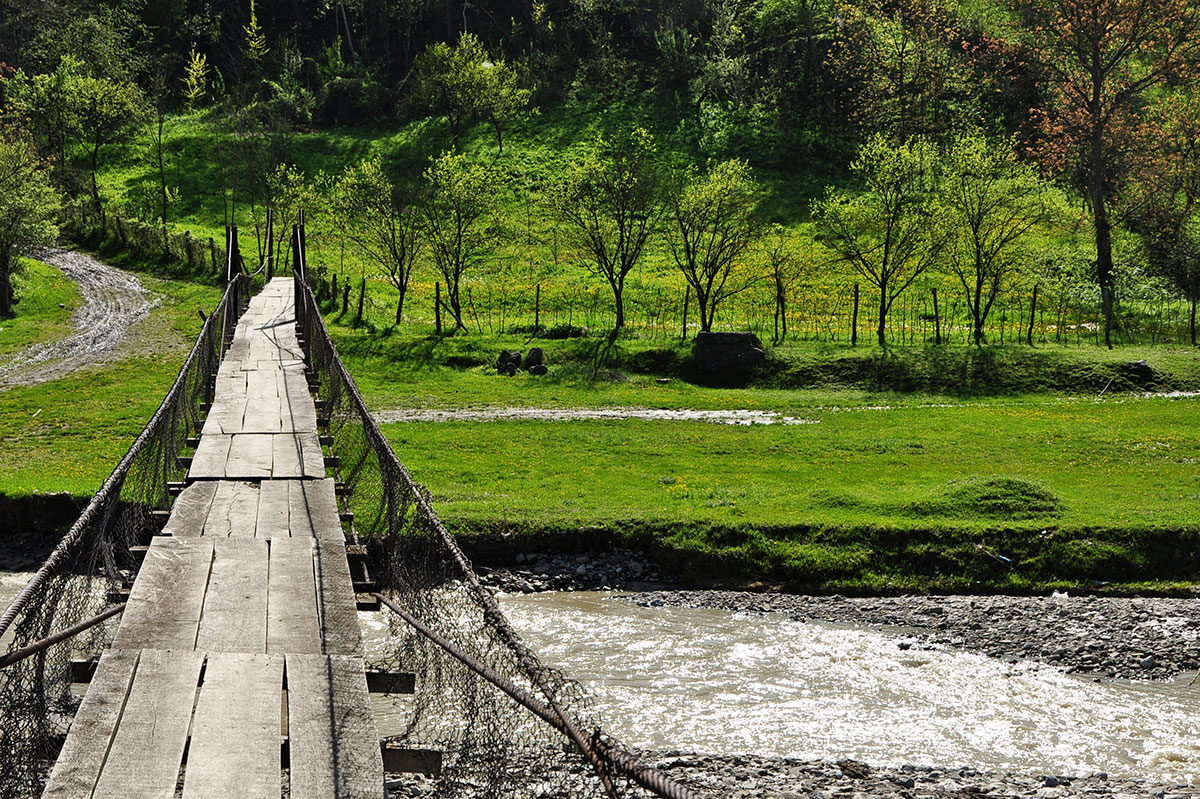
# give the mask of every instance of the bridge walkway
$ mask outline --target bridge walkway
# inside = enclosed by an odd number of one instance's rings
[[[187,486],[177,498],[162,534],[150,542],[111,648],[103,653],[42,796],[52,799],[152,797],[275,799],[354,799],[384,796],[382,759],[369,697],[357,607],[333,482],[328,478],[294,322],[292,279],[273,279],[243,314],[218,374],[214,400],[188,472]]]

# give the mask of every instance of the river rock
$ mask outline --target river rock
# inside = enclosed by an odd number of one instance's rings
[[[528,372],[532,375],[537,376],[545,376],[548,372],[548,368],[543,364],[536,364],[528,368]]]

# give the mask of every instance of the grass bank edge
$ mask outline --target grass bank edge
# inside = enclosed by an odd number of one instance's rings
[[[795,593],[880,595],[914,593],[966,593],[1040,594],[1058,590],[1120,595],[1136,594],[1195,595],[1200,588],[1200,528],[1082,529],[997,528],[975,533],[938,529],[770,527],[633,522],[568,528],[496,521],[448,523],[470,555],[486,565],[512,564],[517,553],[540,552],[574,554],[625,546],[648,557],[686,586]]]

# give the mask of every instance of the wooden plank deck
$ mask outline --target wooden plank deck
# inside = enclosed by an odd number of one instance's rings
[[[241,319],[216,379],[216,392],[183,488],[161,535],[151,540],[111,648],[102,657],[42,796],[54,799],[112,797],[176,797],[181,787],[183,799],[309,797],[349,799],[383,797],[383,768],[362,659],[363,644],[333,479],[328,479],[293,318],[291,279],[270,282]],[[283,770],[280,734],[288,735],[291,768]]]

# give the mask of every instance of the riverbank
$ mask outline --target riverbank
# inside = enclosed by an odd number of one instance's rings
[[[854,760],[816,761],[749,756],[717,756],[670,752],[642,752],[642,760],[702,796],[729,799],[833,799],[834,795],[856,799],[931,797],[962,798],[976,796],[1032,796],[1044,799],[1081,796],[1125,798],[1184,799],[1200,795],[1198,789],[1172,781],[1112,778],[1105,772],[1070,775],[986,772],[967,767],[940,767],[907,765],[894,769],[877,769]],[[437,782],[419,775],[390,775],[386,786],[392,798],[433,796]]]

